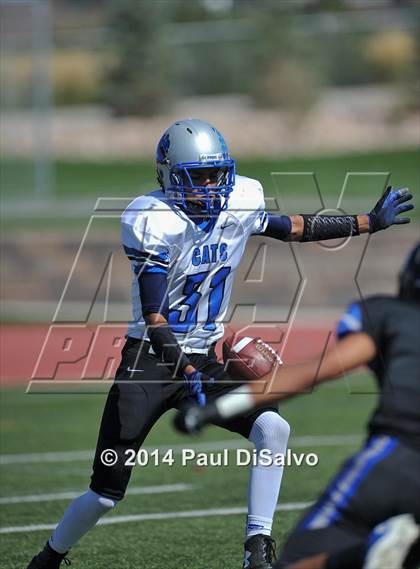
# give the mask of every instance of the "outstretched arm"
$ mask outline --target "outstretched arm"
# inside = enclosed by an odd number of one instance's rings
[[[365,233],[373,233],[395,224],[402,224],[409,223],[410,219],[406,217],[397,217],[402,213],[414,209],[414,204],[406,203],[412,199],[412,194],[405,188],[394,191],[390,185],[369,214],[335,216],[309,215],[304,214],[291,216],[269,214],[267,226],[262,235],[286,241],[318,241],[353,236]]]
[[[256,381],[248,383],[221,397],[202,409],[192,407],[180,413],[175,420],[177,428],[186,432],[196,432],[206,423],[215,421],[226,420],[243,413],[271,402],[279,401],[310,390],[317,384],[336,378],[354,369],[371,361],[376,356],[376,348],[373,340],[366,332],[360,332],[347,335],[333,347],[324,354],[304,362],[286,367],[282,366],[277,368],[272,377],[272,373]],[[261,380],[269,383],[269,388],[266,393],[261,393]]]
[[[311,389],[317,384],[340,377],[344,374],[370,362],[376,356],[376,347],[372,338],[366,332],[360,332],[347,335],[334,346],[321,355],[304,362],[286,367],[278,367],[270,384],[269,393],[259,393],[258,382],[249,384],[254,406],[258,406],[267,402],[281,400]],[[263,380],[270,381],[270,377],[266,376]]]

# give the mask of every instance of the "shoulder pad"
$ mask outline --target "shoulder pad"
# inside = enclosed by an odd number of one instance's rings
[[[265,208],[263,189],[261,183],[257,180],[243,176],[237,176],[235,185],[229,200],[229,209],[259,210]]]

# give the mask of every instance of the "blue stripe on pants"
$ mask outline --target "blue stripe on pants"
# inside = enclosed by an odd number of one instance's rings
[[[375,436],[370,438],[366,446],[347,463],[344,469],[333,481],[326,491],[324,498],[321,501],[308,515],[301,523],[299,529],[318,529],[328,527],[335,521],[341,517],[341,511],[348,503],[349,499],[353,496],[360,485],[374,466],[390,454],[399,443],[396,438],[385,436]]]

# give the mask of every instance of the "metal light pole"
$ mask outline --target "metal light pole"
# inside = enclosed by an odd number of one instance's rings
[[[34,152],[35,170],[35,195],[42,200],[54,195],[54,168],[51,141],[51,124],[52,90],[51,70],[52,20],[50,0],[32,0],[31,4],[32,14],[32,40],[34,77],[33,82],[33,117],[35,148]]]

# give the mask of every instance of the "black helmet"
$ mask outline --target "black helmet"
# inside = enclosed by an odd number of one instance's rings
[[[399,286],[400,284],[399,295],[402,300],[409,300],[420,301],[420,240],[410,253],[399,275]]]

